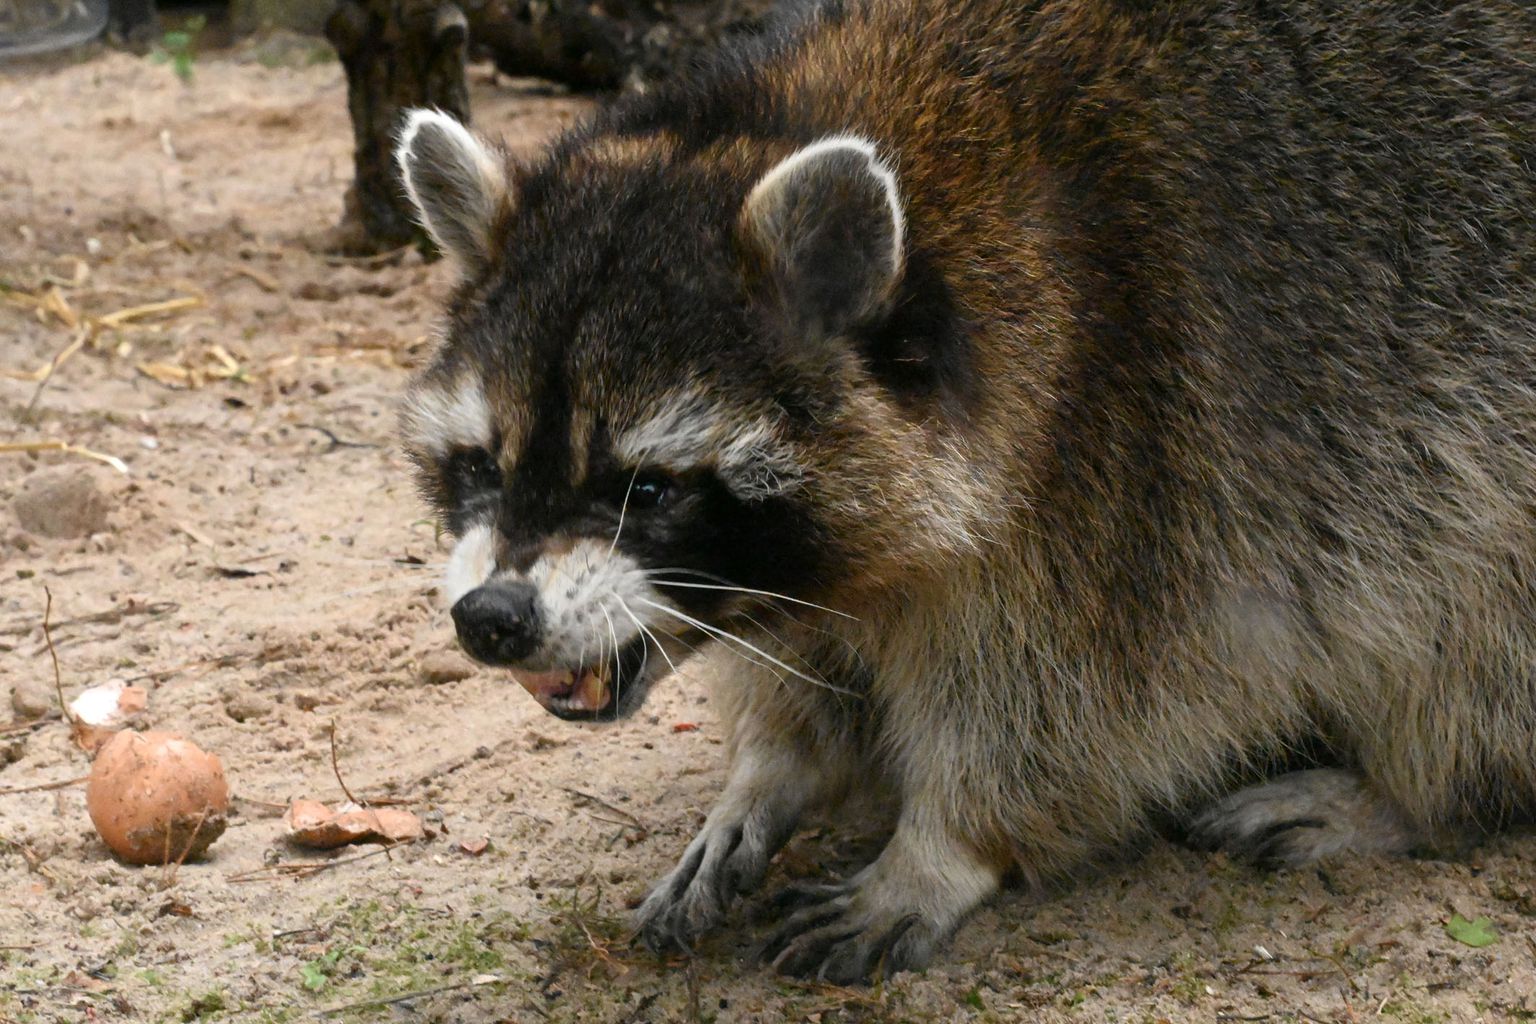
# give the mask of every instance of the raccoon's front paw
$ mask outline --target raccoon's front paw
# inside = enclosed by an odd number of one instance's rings
[[[833,984],[844,985],[862,983],[875,973],[888,977],[902,970],[921,968],[928,963],[944,935],[944,929],[919,910],[899,905],[873,905],[868,892],[855,880],[838,885],[806,887],[789,891],[779,903],[802,906],[785,920],[762,949],[762,959],[782,974],[814,977]]]
[[[1233,856],[1267,867],[1299,867],[1344,851],[1387,854],[1407,852],[1418,838],[1397,809],[1355,773],[1332,769],[1317,769],[1284,774],[1267,783],[1240,790],[1217,802],[1194,820],[1189,829],[1189,840],[1200,848],[1223,849]]]
[[[755,888],[766,872],[769,859],[777,847],[770,834],[748,821],[728,825],[706,826],[688,848],[676,868],[655,886],[635,913],[637,936],[653,952],[688,951],[696,940],[719,924],[734,897]]]
[[[974,848],[947,829],[934,829],[920,807],[905,814],[890,842],[876,861],[845,882],[828,886],[807,887],[791,893],[791,901],[801,906],[787,917],[763,949],[762,957],[782,973],[813,976],[837,984],[859,983],[878,971],[884,976],[925,966],[941,943],[967,913],[998,888],[1002,866],[982,859]]]

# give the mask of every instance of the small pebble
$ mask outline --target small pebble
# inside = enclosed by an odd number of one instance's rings
[[[265,697],[245,691],[238,691],[225,695],[224,706],[227,715],[238,723],[265,717],[273,710],[273,703]]]
[[[81,921],[90,921],[101,916],[107,909],[102,901],[88,896],[83,896],[69,908],[70,913],[77,919]]]
[[[90,471],[67,467],[35,471],[23,480],[12,505],[20,525],[31,534],[57,538],[82,538],[107,529],[108,502]]]
[[[40,680],[19,680],[13,684],[10,701],[16,717],[20,719],[34,719],[42,717],[55,707],[58,697],[54,689]]]
[[[444,684],[463,680],[473,675],[475,670],[465,659],[449,651],[440,651],[427,654],[420,661],[418,667],[418,677],[421,682],[430,685]]]
[[[342,293],[335,286],[315,281],[305,281],[296,291],[297,297],[309,301],[334,302],[340,299]]]

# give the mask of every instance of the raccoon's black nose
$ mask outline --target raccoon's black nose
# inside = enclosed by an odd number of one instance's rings
[[[451,612],[461,645],[474,658],[487,664],[501,666],[514,665],[533,653],[538,643],[538,591],[532,584],[517,582],[483,586],[469,592],[453,605]]]

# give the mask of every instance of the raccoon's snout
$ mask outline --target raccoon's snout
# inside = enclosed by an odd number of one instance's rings
[[[484,585],[470,591],[453,605],[451,613],[461,645],[474,658],[489,665],[506,667],[519,663],[535,651],[539,643],[538,591],[531,583],[515,581]]]

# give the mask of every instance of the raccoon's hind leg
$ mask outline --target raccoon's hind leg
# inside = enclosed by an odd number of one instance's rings
[[[720,923],[733,899],[758,887],[774,854],[786,843],[805,810],[844,789],[853,752],[840,727],[840,716],[818,696],[796,698],[777,685],[779,680],[746,666],[736,669],[724,698],[726,716],[733,719],[733,760],[727,785],[675,868],[657,883],[635,913],[637,937],[655,952],[684,949]]]
[[[1353,772],[1334,769],[1316,769],[1287,773],[1270,781],[1231,793],[1199,815],[1190,826],[1189,839],[1198,847],[1224,850],[1239,858],[1274,867],[1297,867],[1343,852],[1398,854],[1409,851],[1422,837],[1388,798],[1376,791],[1364,777]]]

